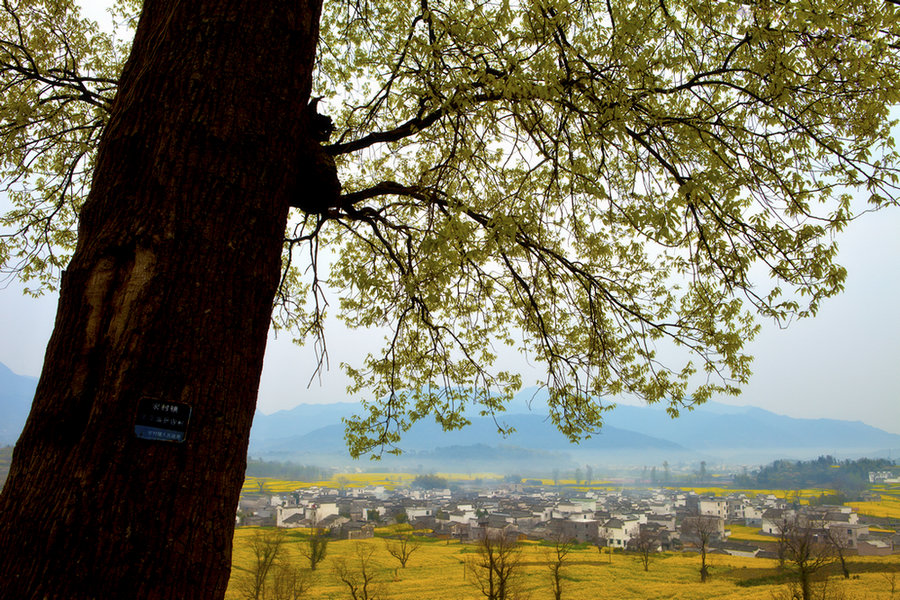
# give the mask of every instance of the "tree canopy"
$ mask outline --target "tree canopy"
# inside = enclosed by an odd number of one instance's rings
[[[324,316],[329,307],[350,327],[385,331],[384,348],[357,365],[343,365],[364,405],[360,416],[348,422],[347,438],[353,454],[394,449],[413,422],[431,416],[447,429],[464,426],[466,405],[495,415],[521,386],[521,376],[492,366],[502,352],[522,352],[545,369],[552,421],[573,441],[596,430],[617,394],[665,404],[672,415],[717,393],[735,394],[751,375],[746,346],[764,317],[784,322],[815,314],[822,300],[841,291],[845,275],[833,236],[861,213],[897,203],[898,164],[889,109],[898,101],[898,10],[893,4],[844,0],[760,1],[582,0],[423,0],[416,2],[325,2],[314,85],[319,112],[333,118],[334,134],[320,149],[335,162],[342,193],[294,213],[285,235],[282,281],[272,322],[318,344],[324,361]],[[0,219],[0,261],[5,272],[39,282],[36,291],[53,287],[75,244],[78,212],[88,190],[96,143],[108,117],[128,43],[80,17],[72,0],[4,0],[0,16],[0,176],[12,206]],[[125,32],[141,8],[138,0],[117,0],[115,13]]]
[[[892,460],[863,458],[855,460],[850,459],[839,460],[829,456],[819,456],[816,460],[805,461],[777,460],[770,464],[762,467],[751,475],[735,475],[735,484],[741,486],[768,489],[788,489],[831,488],[849,495],[865,490],[868,486],[868,474],[873,471],[888,470],[895,465]]]

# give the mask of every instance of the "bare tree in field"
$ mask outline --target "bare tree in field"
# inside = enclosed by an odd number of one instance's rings
[[[307,595],[313,583],[313,575],[311,570],[299,569],[288,560],[283,560],[274,567],[271,582],[268,587],[270,592],[269,599],[274,600],[299,600]]]
[[[569,559],[569,555],[574,547],[575,541],[570,538],[565,538],[562,534],[558,534],[554,540],[554,545],[547,549],[546,558],[548,568],[549,566],[551,585],[555,600],[561,600],[562,596],[562,584],[563,572]]]
[[[301,553],[308,559],[311,570],[315,570],[317,566],[326,557],[329,540],[327,532],[321,528],[313,528],[305,542],[300,548]]]
[[[639,554],[645,572],[649,572],[649,564],[652,553],[656,552],[660,546],[658,531],[641,525],[638,535],[632,538],[628,545]]]
[[[388,553],[399,561],[402,568],[406,567],[408,561],[413,553],[421,547],[421,542],[413,538],[408,534],[403,534],[392,540],[385,540]]]
[[[612,557],[613,547],[611,544],[611,540],[607,539],[600,539],[596,544],[599,554],[602,560],[604,549],[606,549],[608,561],[611,565],[612,561]]]
[[[889,598],[893,600],[895,594],[897,589],[897,583],[898,579],[896,570],[886,572],[882,572],[881,575],[888,585],[889,590],[890,594]]]
[[[851,534],[839,526],[830,526],[823,528],[825,538],[832,548],[835,556],[839,560],[843,577],[846,579],[850,579],[850,574],[846,559],[847,550],[851,548],[852,540]]]
[[[477,555],[468,561],[466,566],[474,584],[487,600],[515,600],[518,596],[518,581],[521,559],[520,549],[515,541],[509,539],[501,533],[491,533],[484,531],[477,544]]]
[[[275,567],[284,550],[284,544],[286,537],[284,530],[276,529],[261,529],[256,531],[250,539],[249,546],[252,553],[252,562],[241,579],[239,585],[242,596],[248,600],[264,600],[267,596],[267,589],[270,583],[270,575],[274,573]]]
[[[351,562],[344,558],[336,559],[333,566],[333,572],[336,578],[347,587],[351,600],[377,600],[383,596],[382,590],[377,581],[377,567],[372,559],[375,550],[374,546],[357,542],[355,549],[355,560]]]
[[[782,570],[786,568],[787,540],[786,535],[787,528],[786,525],[787,520],[786,516],[783,520],[781,525],[778,530],[778,535],[776,547],[776,551],[778,564],[778,568]]]
[[[815,600],[813,581],[817,573],[834,560],[834,547],[829,541],[825,532],[824,524],[821,520],[809,518],[803,515],[794,515],[783,520],[779,538],[784,550],[784,559],[787,567],[794,572],[800,592],[799,600]]]
[[[695,514],[685,518],[682,527],[682,532],[685,537],[696,544],[701,558],[700,579],[701,583],[705,583],[709,576],[707,560],[707,555],[710,543],[719,532],[719,518],[711,515],[705,515]]]

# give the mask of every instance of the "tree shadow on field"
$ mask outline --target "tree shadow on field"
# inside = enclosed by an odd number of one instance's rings
[[[780,585],[794,580],[795,574],[790,570],[781,570],[776,567],[760,568],[753,568],[741,567],[732,569],[724,575],[734,580],[739,587],[751,587],[765,585]],[[883,562],[866,562],[847,560],[847,566],[851,576],[866,573],[890,573],[900,571],[900,565]],[[841,570],[839,562],[834,562],[821,569],[816,577],[841,577]]]

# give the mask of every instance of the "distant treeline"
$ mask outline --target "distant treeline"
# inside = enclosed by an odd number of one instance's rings
[[[332,475],[332,470],[316,466],[304,465],[289,462],[267,461],[249,458],[245,475],[256,477],[266,477],[294,481],[303,481],[307,482],[329,480]]]
[[[770,489],[830,488],[844,495],[853,496],[866,489],[868,485],[868,472],[888,470],[894,466],[894,461],[883,459],[838,460],[829,455],[810,461],[777,460],[756,472],[734,476],[734,480],[736,487]]]
[[[424,474],[422,475],[417,475],[414,479],[411,485],[413,487],[427,490],[442,489],[446,489],[448,486],[448,479],[432,474]]]

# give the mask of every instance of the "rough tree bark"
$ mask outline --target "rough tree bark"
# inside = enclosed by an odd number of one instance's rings
[[[321,1],[147,0],[101,146],[91,194],[81,214],[78,246],[62,282],[57,319],[29,420],[17,445],[0,506],[0,599],[222,598],[228,581],[235,510],[243,479],[249,431],[254,410],[273,298],[279,279],[282,242],[289,205],[310,201],[299,196],[310,137],[304,109],[309,99]],[[193,410],[184,443],[139,440],[134,432],[138,403],[146,398],[189,404]]]

